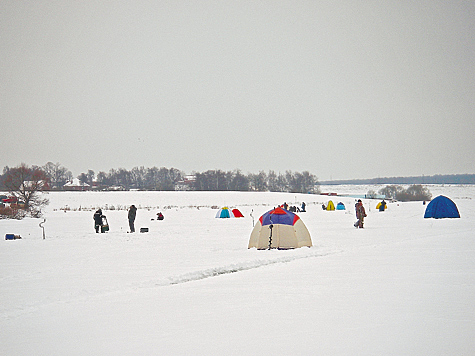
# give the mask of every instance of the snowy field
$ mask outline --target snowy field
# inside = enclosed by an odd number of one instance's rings
[[[365,229],[355,229],[354,198],[278,193],[196,192],[59,192],[47,194],[51,204],[45,210],[44,239],[39,224],[43,219],[0,220],[0,355],[364,355],[474,355],[475,346],[475,186],[427,186],[434,196],[445,195],[457,203],[461,219],[423,219],[425,208],[421,202],[389,203],[387,211],[381,213],[375,208],[378,200],[363,200],[367,213]],[[300,205],[303,200],[307,203],[307,212],[299,214],[312,235],[313,247],[285,251],[246,249],[253,224],[263,213],[284,202]],[[92,217],[95,207],[103,207],[111,230],[103,235],[94,233]],[[322,192],[356,195],[381,186],[321,186]],[[138,206],[136,228],[149,227],[149,233],[127,233],[127,207],[131,204]],[[216,207],[238,207],[246,217],[239,219],[215,219]],[[322,211],[321,204],[329,201],[346,203],[347,211]],[[11,241],[3,240],[6,233],[20,234],[23,239]],[[166,216],[164,221],[153,220],[159,210]]]

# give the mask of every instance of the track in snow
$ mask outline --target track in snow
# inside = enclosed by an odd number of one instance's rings
[[[315,253],[302,256],[295,256],[269,260],[258,260],[218,267],[188,273],[173,277],[169,277],[167,281],[156,283],[157,286],[175,285],[195,281],[201,280],[226,274],[234,273],[254,269],[275,264],[292,262],[292,261],[309,258],[326,256],[336,254],[343,251],[334,251],[336,252],[322,253]]]

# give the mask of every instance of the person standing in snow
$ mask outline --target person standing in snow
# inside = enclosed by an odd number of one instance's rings
[[[355,227],[359,228],[363,228],[364,218],[368,215],[366,215],[364,207],[362,201],[361,202],[360,198],[355,206],[357,221],[354,225]]]
[[[102,224],[102,217],[103,219],[102,211],[103,210],[99,209],[94,213],[93,217],[93,221],[94,219],[96,233],[102,232],[102,228],[101,230]]]
[[[306,209],[306,203],[304,202],[302,202],[301,208],[301,212],[306,212],[305,207]]]
[[[136,209],[135,205],[131,205],[129,209],[128,216],[128,218],[130,230],[131,233],[135,232],[135,229],[134,224],[136,216],[136,212],[137,208]]]

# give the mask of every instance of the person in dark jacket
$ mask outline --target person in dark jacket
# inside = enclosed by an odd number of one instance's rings
[[[93,218],[95,226],[96,233],[102,232],[102,228],[101,230],[103,219],[102,211],[103,210],[99,209],[94,213]]]
[[[135,229],[134,224],[136,216],[136,212],[137,208],[136,209],[135,205],[131,205],[129,209],[128,216],[128,218],[130,230],[131,233],[135,232]]]

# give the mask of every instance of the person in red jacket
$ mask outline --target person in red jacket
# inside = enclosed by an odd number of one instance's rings
[[[357,221],[354,225],[355,227],[359,228],[363,228],[364,220],[364,218],[368,215],[366,215],[364,207],[362,201],[359,199],[355,206]]]

